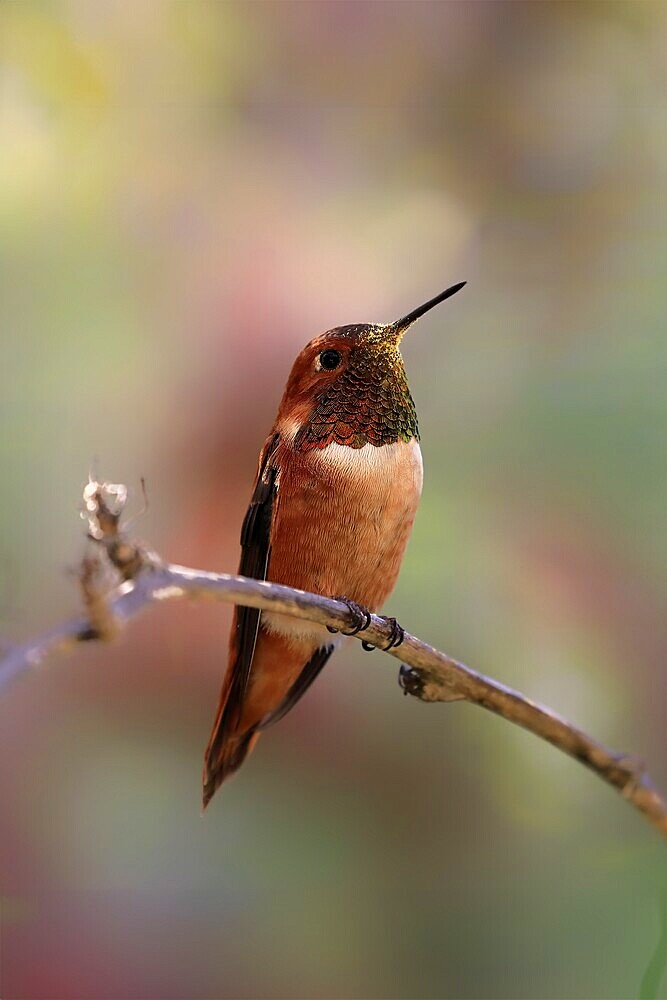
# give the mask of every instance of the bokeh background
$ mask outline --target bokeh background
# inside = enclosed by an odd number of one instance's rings
[[[83,549],[79,495],[94,457],[102,476],[134,486],[146,476],[151,507],[134,529],[175,562],[232,571],[256,461],[294,355],[311,336],[338,323],[391,320],[455,281],[468,279],[467,290],[423,320],[403,345],[421,421],[426,475],[423,501],[391,610],[416,634],[562,712],[607,743],[645,757],[657,782],[667,788],[665,740],[667,404],[667,4],[646,2],[252,3],[91,0],[22,2],[0,5],[0,469],[0,631],[9,639],[29,635],[79,607],[74,570]],[[656,834],[615,795],[572,761],[470,705],[426,706],[399,696],[395,662],[351,643],[200,819],[200,767],[224,667],[229,608],[171,605],[136,621],[119,644],[53,660],[16,684],[0,701],[0,993],[5,999],[635,997],[659,935],[659,895],[667,882],[666,850]]]

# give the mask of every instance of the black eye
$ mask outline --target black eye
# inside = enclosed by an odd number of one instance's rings
[[[332,370],[338,367],[341,362],[341,355],[338,351],[329,349],[322,352],[319,356],[319,361],[322,368],[328,370]]]

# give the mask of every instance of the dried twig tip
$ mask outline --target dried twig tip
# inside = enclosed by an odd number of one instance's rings
[[[83,502],[84,508],[81,513],[82,518],[88,521],[88,535],[98,542],[118,534],[118,523],[127,502],[128,492],[126,485],[106,482],[100,482],[91,478],[83,489]]]

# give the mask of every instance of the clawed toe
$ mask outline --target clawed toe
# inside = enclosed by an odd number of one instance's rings
[[[330,633],[335,633],[340,632],[341,635],[348,636],[354,636],[369,627],[371,620],[371,615],[370,611],[357,603],[343,596],[336,595],[333,599],[345,603],[354,619],[354,626],[348,631],[344,631],[328,625],[326,627]]]
[[[380,648],[384,651],[388,651],[401,645],[405,638],[405,630],[400,626],[395,618],[387,618],[386,621],[391,625],[391,630],[389,638],[386,645]],[[362,641],[362,646],[365,651],[372,651],[377,647],[373,644],[366,641]]]
[[[395,618],[388,618],[387,622],[391,624],[391,630],[387,645],[383,646],[383,651],[388,651],[401,645],[405,638],[405,630],[400,626]]]

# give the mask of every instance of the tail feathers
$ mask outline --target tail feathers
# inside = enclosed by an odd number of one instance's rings
[[[253,728],[243,734],[230,736],[217,751],[215,755],[208,753],[205,761],[203,777],[203,809],[205,809],[216,791],[225,780],[237,771],[259,738],[260,733]]]
[[[305,692],[321,670],[333,650],[333,646],[313,647],[312,640],[297,643],[290,637],[260,631],[252,659],[252,674],[246,690],[233,631],[228,669],[224,680],[216,717],[205,755],[203,782],[204,809],[221,784],[239,768],[259,737],[260,733],[285,715]]]

